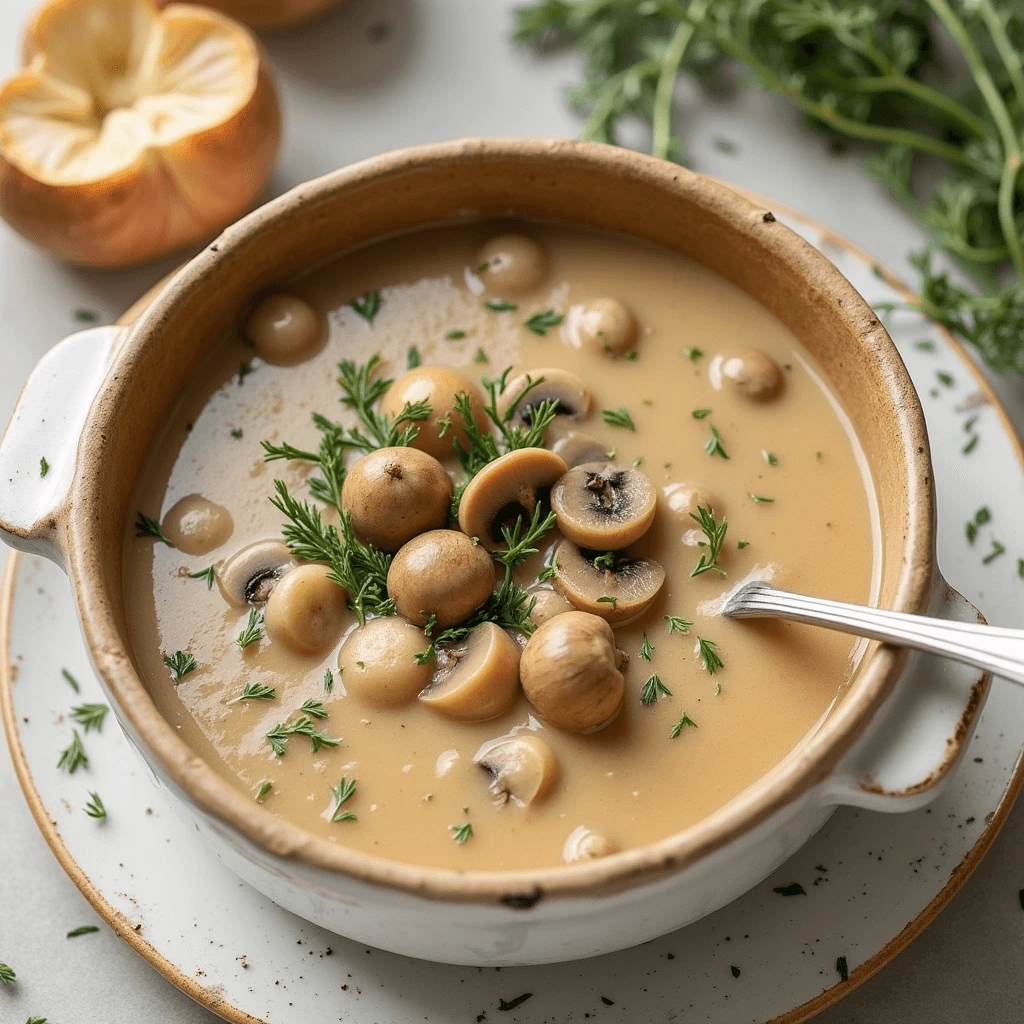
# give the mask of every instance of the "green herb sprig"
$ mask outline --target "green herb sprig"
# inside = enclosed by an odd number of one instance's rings
[[[334,799],[334,804],[331,816],[331,822],[357,821],[357,815],[349,810],[344,810],[343,806],[355,795],[357,787],[357,779],[342,777],[337,785],[332,787],[332,792]]]
[[[699,506],[697,512],[689,515],[696,522],[706,537],[705,550],[701,552],[698,562],[690,574],[691,578],[699,576],[711,570],[723,578],[728,574],[718,561],[728,528],[728,521],[723,517],[719,522],[710,506]]]

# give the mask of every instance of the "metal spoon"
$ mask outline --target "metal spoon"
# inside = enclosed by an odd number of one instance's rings
[[[1024,630],[961,622],[851,604],[787,592],[761,582],[752,582],[741,587],[726,599],[721,614],[736,618],[768,617],[822,626],[836,630],[940,655],[982,669],[1024,686]]]

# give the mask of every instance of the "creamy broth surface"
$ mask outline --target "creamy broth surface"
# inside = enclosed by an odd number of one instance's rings
[[[147,464],[136,497],[138,510],[159,520],[181,499],[199,494],[228,512],[217,518],[213,549],[195,556],[127,530],[125,542],[125,601],[136,661],[158,706],[185,741],[253,799],[268,780],[263,807],[339,844],[401,861],[462,869],[513,869],[564,863],[566,843],[584,827],[624,850],[664,838],[712,813],[780,762],[821,719],[850,677],[860,647],[843,635],[778,622],[731,622],[715,614],[721,596],[747,578],[764,578],[789,589],[862,603],[872,599],[878,543],[871,484],[845,415],[794,336],[748,295],[693,261],[634,240],[545,224],[473,224],[431,229],[369,245],[286,285],[325,318],[325,338],[310,357],[283,366],[262,362],[243,341],[241,329],[218,342],[180,399]],[[614,453],[617,466],[639,465],[658,491],[658,506],[652,528],[629,550],[661,562],[667,578],[654,604],[635,621],[614,626],[616,646],[625,652],[625,698],[613,723],[583,736],[545,725],[520,691],[510,711],[482,724],[452,720],[417,700],[398,708],[371,707],[348,693],[337,663],[343,635],[327,654],[303,657],[266,638],[240,650],[249,609],[233,606],[198,573],[255,541],[281,538],[282,514],[269,502],[279,478],[303,501],[314,466],[296,461],[264,462],[261,440],[315,450],[320,437],[310,418],[315,411],[350,427],[357,418],[339,402],[338,361],[382,355],[382,374],[400,378],[414,345],[422,363],[454,366],[472,379],[561,367],[579,377],[594,396],[589,415],[577,425]],[[496,804],[474,756],[483,743],[514,731],[542,736],[557,757],[561,777],[546,798],[527,805]],[[515,310],[488,309],[477,255],[488,239],[513,229],[540,244],[549,262],[541,284],[514,297]],[[720,561],[727,574],[690,575],[702,552],[698,525],[672,516],[664,488],[692,482],[715,497],[714,512],[729,523]],[[622,300],[640,325],[635,344],[622,356],[579,344],[579,305],[603,295]],[[727,359],[755,347],[782,366],[784,387],[773,401],[751,402],[722,379]],[[307,736],[290,736],[284,756],[275,757],[265,733],[295,717],[306,700],[322,701],[328,716],[313,725],[341,743],[313,753]],[[333,789],[342,777],[359,779],[357,792],[344,806],[356,820],[332,821]],[[559,537],[555,530],[540,542],[542,551],[515,572],[523,587],[532,584]],[[551,309],[565,318],[541,336],[523,327],[529,316]],[[163,657],[181,650],[198,665],[175,683]],[[713,640],[723,665],[711,675],[702,664],[696,637]],[[672,693],[643,705],[641,688],[654,672]],[[381,305],[370,323],[349,300],[376,291]],[[274,700],[237,700],[247,683],[274,687]],[[627,410],[636,431],[605,423],[602,410]],[[666,615],[693,621],[687,633],[669,633]],[[714,427],[727,457],[705,450]],[[645,633],[653,650],[649,661],[638,655]],[[695,724],[670,735],[683,713]],[[344,634],[357,625],[346,610]]]

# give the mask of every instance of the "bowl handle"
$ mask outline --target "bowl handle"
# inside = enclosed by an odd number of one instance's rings
[[[64,567],[65,559],[61,526],[75,468],[80,436],[90,407],[105,377],[115,341],[125,328],[113,326],[90,328],[65,338],[46,353],[33,370],[23,388],[0,441],[0,539],[15,548],[47,557]]]
[[[991,676],[984,671],[933,655],[915,654],[873,723],[823,785],[824,803],[856,806],[884,812],[901,812],[915,809],[934,800],[960,760],[972,735],[989,690]],[[951,621],[985,622],[978,609],[941,580],[932,614]]]

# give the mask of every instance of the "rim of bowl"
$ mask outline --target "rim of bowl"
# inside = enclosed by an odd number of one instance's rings
[[[663,160],[613,146],[569,140],[477,138],[405,148],[359,162],[304,183],[243,217],[181,269],[140,316],[110,367],[102,398],[90,412],[70,498],[66,532],[68,570],[84,633],[95,665],[134,731],[174,783],[207,816],[220,820],[255,846],[275,856],[434,900],[491,903],[526,909],[545,896],[602,896],[647,883],[683,869],[745,834],[826,778],[867,726],[891,690],[904,661],[901,653],[882,645],[862,662],[842,703],[772,769],[706,818],[657,842],[584,863],[529,869],[490,871],[422,867],[351,849],[317,836],[273,814],[234,787],[184,742],[156,707],[135,668],[98,568],[105,556],[93,525],[104,504],[97,473],[83,472],[90,460],[104,454],[116,433],[117,409],[137,378],[134,371],[143,353],[161,341],[159,327],[173,307],[216,275],[217,265],[228,266],[232,248],[267,232],[327,196],[430,166],[449,167],[502,160],[543,164],[555,161],[654,185],[711,209],[741,232],[750,235],[775,218],[727,186]],[[934,577],[934,501],[927,436],[921,405],[894,344],[864,299],[827,259],[790,229],[774,223],[758,237],[774,258],[793,266],[827,293],[862,341],[870,337],[888,378],[892,408],[907,467],[907,520],[883,532],[892,537],[902,526],[902,558],[891,608],[918,612],[928,605]],[[89,443],[105,436],[106,444]]]

